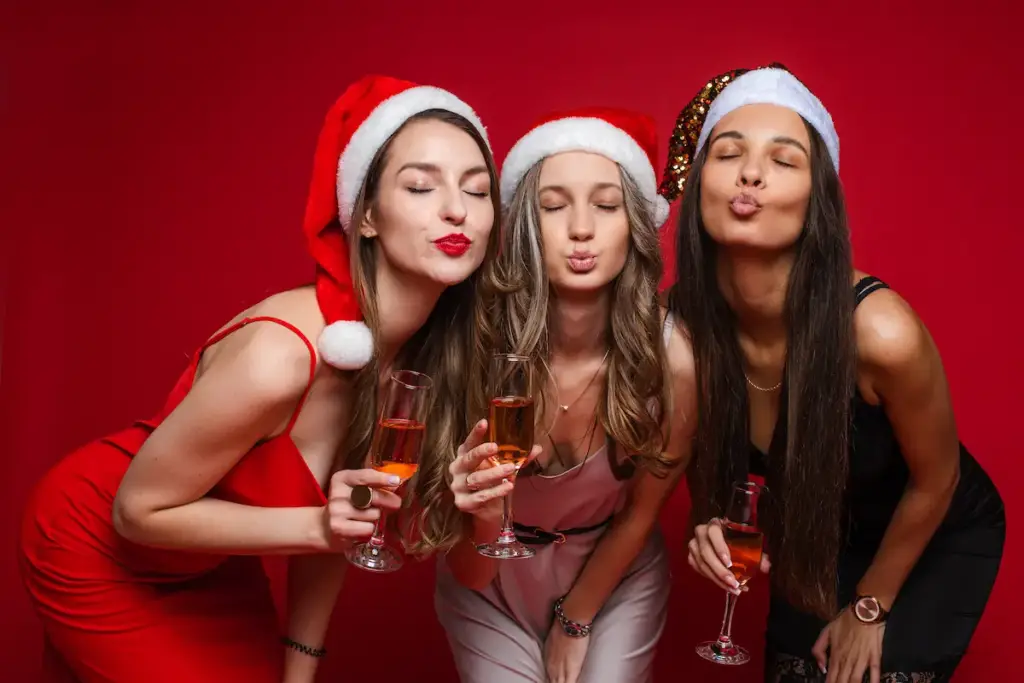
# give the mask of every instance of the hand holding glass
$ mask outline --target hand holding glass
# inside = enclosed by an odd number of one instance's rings
[[[385,389],[383,405],[370,447],[370,464],[375,470],[398,476],[402,485],[416,473],[425,435],[425,421],[432,383],[428,375],[403,369],[392,374]],[[346,553],[347,559],[356,566],[374,572],[393,572],[404,564],[398,551],[384,545],[385,516],[383,510],[375,525],[373,534],[368,541],[351,547]]]
[[[731,569],[739,585],[744,586],[759,571],[762,555],[763,534],[758,527],[758,502],[764,488],[751,481],[733,487],[725,518],[721,522],[721,528],[730,552]],[[707,660],[725,665],[739,665],[750,661],[750,654],[743,648],[735,645],[730,637],[733,613],[738,596],[727,591],[725,612],[718,640],[701,643],[696,650],[698,655]]]
[[[532,367],[529,357],[509,354],[497,354],[492,358],[489,375],[490,400],[489,417],[490,441],[497,445],[499,452],[492,458],[498,465],[513,464],[517,473],[532,451],[534,442],[534,409]],[[478,545],[476,550],[482,555],[497,559],[507,559],[531,557],[536,553],[516,539],[513,529],[511,493],[503,497],[502,529],[497,540],[491,543]]]

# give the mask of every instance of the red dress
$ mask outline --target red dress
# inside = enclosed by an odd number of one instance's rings
[[[250,317],[220,332],[197,351],[157,417],[135,423],[131,428],[90,443],[67,456],[46,474],[33,491],[23,519],[20,552],[23,579],[51,646],[83,683],[281,683],[283,658],[278,617],[260,558],[149,548],[127,541],[114,530],[111,503],[130,461],[151,433],[190,390],[203,350],[248,323],[263,321],[279,324],[299,335],[310,350],[310,382],[284,432],[253,447],[208,495],[213,497],[260,507],[325,506],[326,496],[291,439],[291,431],[313,379],[317,359],[309,340],[294,326],[277,318]]]

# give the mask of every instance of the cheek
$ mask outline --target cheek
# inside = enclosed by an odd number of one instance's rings
[[[616,275],[624,266],[630,243],[630,233],[628,219],[623,211],[611,218],[605,232],[607,236],[607,241],[602,251],[610,256],[606,260]]]
[[[419,214],[423,213],[423,209],[407,199],[395,195],[389,203],[380,206],[374,222],[377,233],[377,240],[388,261],[399,265],[408,266],[414,263],[423,251],[421,247],[424,221]]]

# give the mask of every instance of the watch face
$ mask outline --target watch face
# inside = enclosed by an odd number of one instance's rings
[[[879,603],[873,598],[865,597],[860,599],[856,602],[854,607],[855,615],[860,620],[866,622],[873,622],[880,616],[881,610]]]

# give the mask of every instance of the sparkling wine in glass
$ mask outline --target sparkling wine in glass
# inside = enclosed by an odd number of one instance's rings
[[[425,421],[432,382],[428,376],[414,371],[402,370],[392,374],[386,387],[383,405],[370,447],[370,464],[375,470],[398,476],[401,480],[398,486],[387,489],[394,491],[416,474],[425,435]],[[382,511],[369,541],[350,547],[346,553],[347,560],[358,567],[378,573],[392,572],[400,568],[403,563],[400,552],[385,544],[385,516]]]
[[[535,419],[534,408],[532,366],[529,357],[510,354],[497,354],[492,358],[489,375],[490,396],[489,419],[490,441],[497,444],[498,452],[493,458],[497,465],[514,464],[516,469],[513,478],[533,449]],[[512,493],[503,498],[502,528],[498,538],[492,543],[477,545],[477,551],[482,555],[498,559],[526,558],[534,556],[535,552],[517,540],[513,530]]]
[[[732,565],[731,569],[738,583],[743,587],[758,572],[762,557],[763,535],[758,526],[758,507],[760,495],[767,489],[752,482],[746,482],[733,487],[730,500],[722,526],[723,535],[729,548]],[[725,611],[718,640],[701,643],[696,649],[698,655],[707,660],[724,665],[739,665],[747,663],[750,659],[749,652],[733,643],[731,636],[732,619],[737,596],[727,591]]]

